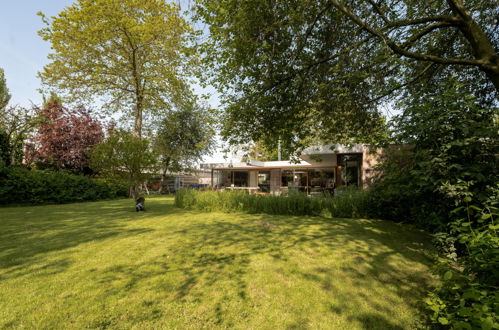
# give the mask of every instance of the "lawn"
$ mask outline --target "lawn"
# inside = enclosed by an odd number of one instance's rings
[[[0,208],[0,328],[190,328],[299,329],[312,328],[345,329],[412,329],[421,324],[421,301],[433,281],[430,275],[429,236],[411,227],[386,221],[193,212],[175,208],[171,198],[157,197],[146,200],[147,213],[135,213],[131,200],[121,200],[46,206]]]

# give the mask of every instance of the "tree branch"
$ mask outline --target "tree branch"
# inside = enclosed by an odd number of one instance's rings
[[[450,65],[448,64],[468,65],[481,67],[485,64],[482,60],[453,58],[444,58],[433,55],[430,55],[412,52],[399,45],[379,30],[375,29],[370,26],[337,0],[331,0],[334,6],[342,12],[354,22],[371,34],[379,38],[394,52],[400,55],[422,61],[428,61],[436,63]],[[429,17],[424,19],[405,21],[400,21],[397,23],[404,22],[406,23],[400,26],[415,24],[420,24],[428,21]],[[441,16],[436,16],[433,18],[439,17],[443,17]],[[447,16],[442,16],[447,19]]]
[[[377,4],[372,0],[367,0],[371,5],[373,7],[375,11],[382,19],[386,24],[390,24],[390,20],[386,17],[381,9],[378,4]]]
[[[470,18],[471,16],[470,14],[461,2],[462,1],[451,0],[447,0],[447,2],[453,11],[454,12],[458,14],[463,20],[466,20]]]
[[[410,45],[421,38],[435,30],[441,28],[450,27],[454,25],[454,24],[446,22],[439,22],[429,25],[418,33],[418,34],[411,36],[405,43],[404,41],[403,47]]]
[[[308,27],[303,39],[301,45],[296,53],[297,54],[299,54],[303,49],[313,29],[319,20],[332,6],[331,2],[322,10],[317,14],[313,21]],[[296,58],[298,56],[295,56],[295,60]]]
[[[279,80],[275,83],[268,87],[263,90],[263,94],[282,84],[287,81],[292,79],[298,75],[302,75],[303,73],[307,73],[314,67],[323,64],[339,57],[342,55],[347,53],[358,46],[368,41],[371,37],[367,37],[342,50],[329,56],[327,56],[314,62],[305,65],[300,69],[293,73],[291,73],[285,77]]]
[[[414,78],[406,82],[395,87],[390,89],[381,95],[373,99],[369,100],[369,104],[370,103],[376,102],[385,97],[390,95],[394,92],[411,84],[415,82],[427,72],[435,63],[430,63],[425,66],[423,70],[417,74]]]
[[[462,21],[460,18],[456,17],[449,16],[443,15],[434,15],[436,16],[432,16],[416,19],[411,20],[407,20],[393,21],[388,23],[386,27],[400,27],[407,26],[416,25],[434,22],[445,22],[454,24],[458,24]],[[332,2],[336,2],[338,1],[334,1]]]

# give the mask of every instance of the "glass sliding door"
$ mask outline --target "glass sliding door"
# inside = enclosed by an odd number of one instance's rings
[[[248,185],[248,177],[249,179],[248,171],[233,171],[233,185],[236,187],[247,187]]]
[[[321,193],[326,192],[333,193],[335,186],[335,168],[318,168],[316,169],[311,169],[309,172],[309,177],[310,193]]]
[[[258,185],[260,189],[260,192],[266,193],[270,193],[271,173],[270,171],[259,171],[258,174]]]
[[[308,170],[304,169],[286,169],[281,171],[281,189],[284,190],[306,191],[308,187]]]

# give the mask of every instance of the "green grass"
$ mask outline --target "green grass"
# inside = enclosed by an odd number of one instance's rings
[[[131,200],[122,200],[46,206],[0,208],[0,328],[179,328],[302,329],[306,328],[351,329],[411,329],[421,324],[420,302],[433,281],[428,270],[431,260],[428,256],[429,240],[427,235],[410,227],[390,222],[372,220],[215,213],[205,213],[174,208],[172,198],[157,197],[146,200],[147,212],[135,214]]]
[[[217,211],[229,213],[233,212],[256,213],[261,213],[277,215],[296,215],[319,216],[352,218],[363,217],[369,217],[371,206],[369,194],[365,191],[351,190],[342,190],[343,193],[333,196],[324,196],[311,198],[305,193],[293,191],[281,196],[249,194],[243,191],[202,191],[191,189],[180,189],[175,195],[175,205],[181,208],[208,212]]]

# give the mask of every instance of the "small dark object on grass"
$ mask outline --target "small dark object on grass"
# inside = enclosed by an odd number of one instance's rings
[[[140,198],[136,199],[136,212],[143,211],[145,211],[145,201],[144,197],[138,197]]]

